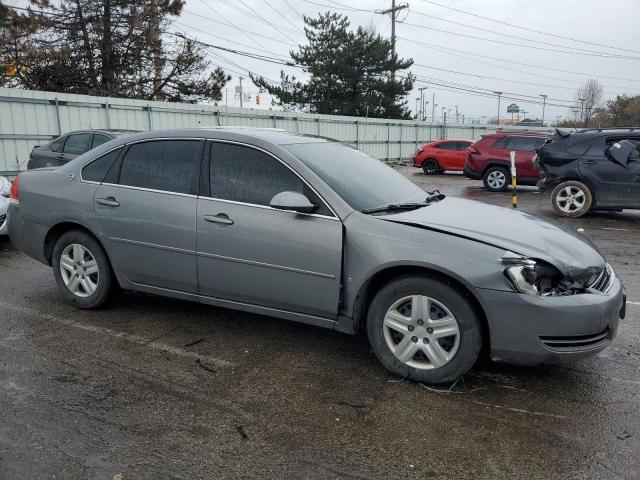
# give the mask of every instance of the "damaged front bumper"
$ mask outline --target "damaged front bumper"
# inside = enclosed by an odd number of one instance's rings
[[[491,349],[491,357],[495,360],[519,364],[537,364],[579,359],[597,354],[609,345],[617,333],[619,319],[624,317],[626,305],[626,295],[620,280],[616,277],[612,281],[606,293],[595,292],[564,296],[548,297],[494,290],[476,288],[475,293],[483,307],[489,324]]]

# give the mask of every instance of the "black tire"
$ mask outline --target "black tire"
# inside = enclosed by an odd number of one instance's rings
[[[593,197],[592,193],[587,185],[581,182],[572,180],[563,182],[557,185],[552,192],[551,197],[552,205],[556,213],[561,216],[575,218],[580,217],[588,212],[593,205]],[[575,203],[572,202],[575,198]]]
[[[482,322],[466,295],[445,282],[426,275],[405,275],[392,281],[379,290],[371,302],[367,317],[367,332],[370,344],[379,361],[390,371],[400,376],[411,380],[433,384],[450,383],[466,373],[476,362],[480,354],[483,341]],[[429,362],[425,353],[416,352],[410,361],[422,365],[421,369],[405,363],[394,354],[385,334],[384,320],[390,308],[399,301],[411,295],[424,295],[445,306],[453,316],[459,330],[459,341],[455,352],[448,362],[437,368],[429,368],[420,363],[420,354]],[[420,319],[417,324],[411,320],[414,333],[419,335],[426,334],[423,327],[418,327]],[[408,337],[419,349],[427,348],[419,342],[414,341],[417,337]],[[399,334],[390,330],[386,330],[389,336]],[[429,343],[426,339],[422,339],[425,344]],[[434,309],[428,316],[434,315]],[[400,345],[400,339],[396,347]]]
[[[82,309],[92,309],[97,308],[105,304],[115,289],[116,283],[110,263],[103,248],[93,236],[81,230],[71,230],[60,236],[53,249],[52,258],[52,265],[56,282],[66,301]],[[82,297],[75,294],[68,288],[63,278],[61,263],[61,258],[65,249],[75,243],[85,248],[96,261],[98,271],[92,278],[96,287],[92,294]]]
[[[440,172],[441,170],[437,160],[433,159],[434,158],[429,158],[424,161],[422,166],[423,170],[426,175],[434,175]]]
[[[508,188],[511,181],[511,176],[507,168],[499,166],[492,166],[483,173],[483,182],[486,189],[490,191],[499,192],[506,191]]]

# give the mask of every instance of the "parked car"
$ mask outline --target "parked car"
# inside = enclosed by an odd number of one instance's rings
[[[6,177],[0,176],[0,236],[5,236],[8,234],[7,219],[6,221],[9,201],[8,200],[9,195],[11,186],[11,183]]]
[[[551,197],[553,207],[558,215],[570,217],[579,217],[591,210],[607,210],[640,209],[640,129],[605,129],[603,130],[587,130],[571,133],[560,130],[545,144],[539,148],[533,163],[541,167],[541,178],[538,184],[542,190],[552,190]]]
[[[9,233],[16,247],[51,267],[63,297],[80,308],[98,308],[119,287],[294,320],[347,333],[366,332],[374,353],[385,367],[399,375],[426,383],[450,382],[469,370],[485,347],[494,358],[523,364],[586,357],[602,350],[612,341],[625,310],[625,293],[620,281],[590,240],[564,226],[527,213],[425,191],[383,163],[358,150],[327,139],[265,129],[196,129],[137,133],[96,148],[61,167],[22,172],[13,183],[9,211]]]
[[[100,145],[120,136],[137,132],[133,130],[103,129],[99,130],[74,131],[63,135],[42,146],[35,146],[31,151],[29,160],[27,165],[27,169],[58,166],[62,165],[82,154]]]
[[[414,167],[422,168],[425,174],[431,175],[445,171],[462,171],[464,167],[465,163],[467,148],[475,142],[470,140],[454,139],[448,139],[433,142],[426,144],[419,148],[414,158]]]
[[[483,180],[485,188],[491,191],[506,191],[511,182],[510,163],[510,151],[516,151],[516,159],[517,181],[519,185],[536,185],[539,177],[539,171],[532,163],[535,150],[545,142],[548,135],[537,132],[497,132],[492,134],[483,135],[481,140],[475,143],[467,149],[466,163],[463,172],[469,178]]]

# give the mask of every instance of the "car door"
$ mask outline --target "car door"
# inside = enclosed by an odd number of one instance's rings
[[[93,134],[89,132],[81,133],[67,135],[62,151],[58,156],[59,166],[66,163],[91,149]]]
[[[112,260],[120,272],[130,281],[139,284],[195,294],[197,290],[196,255],[196,226],[195,221],[200,163],[203,141],[199,139],[160,139],[132,143],[120,156],[96,191],[94,197],[94,207],[99,226]]]
[[[539,171],[533,166],[532,161],[536,148],[544,143],[544,137],[524,136],[511,136],[507,146],[507,157],[510,162],[510,151],[515,150],[516,152],[516,166],[517,176],[523,178],[537,178],[539,175]]]
[[[197,215],[198,273],[200,295],[328,318],[336,318],[339,301],[342,252],[342,224],[326,204],[302,179],[280,160],[266,151],[247,145],[218,141],[210,143],[205,150],[209,157],[207,177],[209,181],[198,200]],[[273,196],[284,191],[294,191],[305,194],[318,208],[313,215],[272,209],[269,205]]]
[[[455,168],[456,162],[457,146],[457,142],[453,141],[444,141],[437,145],[437,158],[438,163],[443,170],[450,170]]]
[[[453,161],[451,166],[452,170],[463,170],[465,164],[466,158],[467,148],[472,145],[472,142],[458,141],[456,143],[455,157]]]
[[[588,183],[595,191],[597,203],[601,206],[638,205],[640,196],[640,162],[633,160],[624,165],[613,158],[609,155],[607,149],[617,142],[628,138],[622,137],[601,137],[596,139],[580,159],[579,164],[580,173]]]

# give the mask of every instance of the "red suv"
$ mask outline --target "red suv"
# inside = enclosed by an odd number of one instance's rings
[[[468,140],[446,139],[429,143],[419,148],[414,158],[414,167],[422,168],[425,174],[432,175],[446,170],[453,171],[460,171],[464,168],[467,149],[474,141]]]
[[[548,135],[536,132],[497,132],[493,134],[483,135],[481,140],[475,143],[467,149],[466,162],[463,172],[468,178],[477,179],[482,179],[486,188],[491,191],[505,191],[511,183],[510,164],[510,151],[516,151],[516,171],[518,184],[527,185],[536,185],[540,173],[538,168],[533,165],[532,161],[536,149],[545,143]]]

